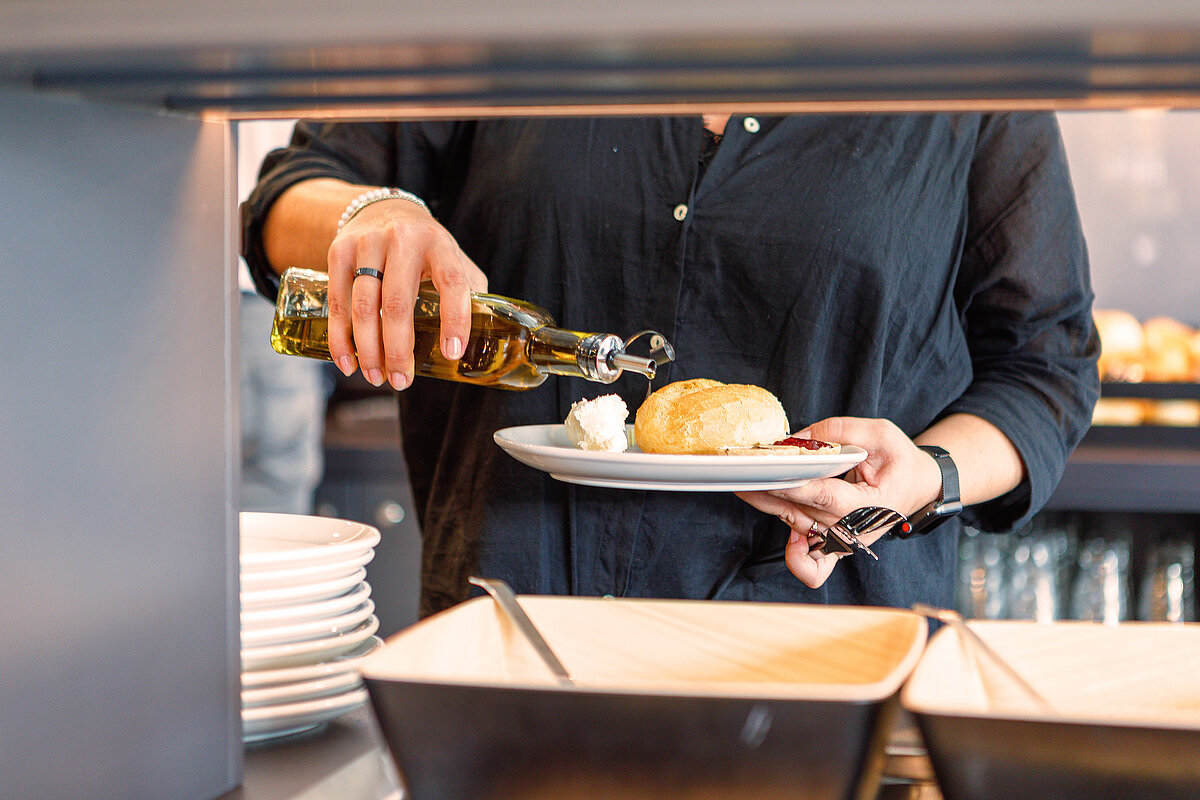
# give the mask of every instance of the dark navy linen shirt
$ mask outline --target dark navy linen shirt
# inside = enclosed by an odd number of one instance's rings
[[[267,157],[259,186],[243,208],[244,252],[263,294],[273,296],[277,283],[263,256],[261,225],[272,202],[291,184],[314,176],[403,188],[420,195],[489,279],[489,291],[542,304],[564,328],[628,335],[649,327],[668,335],[679,355],[655,383],[699,377],[764,386],[780,397],[794,430],[833,414],[889,418],[912,436],[950,412],[970,412],[994,423],[1012,439],[1028,468],[1028,480],[1005,497],[968,509],[963,518],[986,530],[1017,527],[1045,503],[1059,480],[1066,458],[1086,429],[1098,388],[1087,257],[1061,142],[1052,114],[806,116],[734,118],[701,175],[702,127],[700,117],[511,119],[463,122],[299,124],[291,146]],[[635,410],[645,390],[645,380],[628,375],[610,387],[557,376],[530,392],[506,392],[420,378],[401,397],[402,430],[425,540],[422,609],[426,614],[467,597],[469,574],[503,578],[521,593],[675,597],[744,599],[879,605],[952,604],[959,524],[950,522],[926,537],[878,542],[879,560],[843,558],[824,587],[809,590],[779,564],[743,568],[748,561],[786,541],[787,527],[730,494],[605,489],[568,485],[515,461],[493,444],[492,433],[505,426],[562,422],[573,401],[617,390]]]

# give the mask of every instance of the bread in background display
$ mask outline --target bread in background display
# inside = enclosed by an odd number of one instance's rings
[[[1149,319],[1143,323],[1127,311],[1112,309],[1096,309],[1094,315],[1101,342],[1099,367],[1101,380],[1133,382],[1200,382],[1200,330],[1170,317],[1160,316]]]
[[[1142,424],[1179,427],[1193,427],[1200,426],[1200,400],[1186,399],[1162,400],[1147,401],[1144,418]]]
[[[1145,338],[1145,380],[1159,382],[1189,382],[1197,379],[1197,365],[1193,363],[1190,347],[1193,331],[1189,326],[1168,317],[1154,317],[1142,325]]]
[[[1144,376],[1145,335],[1140,322],[1130,312],[1110,309],[1096,309],[1094,315],[1101,343],[1101,353],[1099,359],[1099,369],[1102,380],[1141,381]]]
[[[1157,316],[1140,323],[1130,312],[1114,309],[1096,309],[1094,315],[1101,342],[1099,373],[1102,381],[1140,383],[1187,383],[1200,381],[1200,330],[1171,317]],[[1139,425],[1200,426],[1200,401],[1192,399],[1150,399],[1127,397],[1101,397],[1093,413],[1093,425],[1118,426]]]

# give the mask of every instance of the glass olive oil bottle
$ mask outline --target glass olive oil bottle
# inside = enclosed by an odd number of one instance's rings
[[[531,389],[543,383],[551,374],[579,377],[601,383],[613,383],[626,369],[653,379],[657,360],[625,353],[626,342],[614,334],[577,332],[559,328],[546,310],[527,302],[491,294],[473,293],[471,330],[464,354],[459,360],[445,359],[440,350],[440,299],[436,290],[429,281],[422,283],[414,310],[416,373],[428,377],[517,390]],[[283,354],[330,360],[328,337],[328,279],[326,273],[290,267],[282,276],[271,337],[273,348]],[[663,351],[670,352],[670,346],[656,333]]]

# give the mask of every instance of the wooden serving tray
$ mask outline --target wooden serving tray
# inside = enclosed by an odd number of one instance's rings
[[[758,695],[850,700],[872,700],[895,692],[921,656],[926,623],[907,611],[784,604],[522,596],[520,603],[580,688],[707,695]],[[553,686],[555,678],[489,598],[479,597],[398,634],[364,666],[375,677],[394,680],[429,680],[490,685]]]
[[[945,800],[1036,800],[1083,797],[1093,800],[1166,800],[1196,796],[1200,782],[1200,628],[1195,624],[1132,623],[1110,626],[1087,622],[1038,623],[973,620],[972,628],[1050,704],[1049,710],[1038,706],[995,666],[963,643],[949,627],[937,631],[901,696],[903,705],[916,717]]]
[[[803,797],[807,800],[838,800],[875,798],[901,684],[919,659],[928,627],[924,619],[902,610],[774,604],[521,596],[520,604],[576,681],[562,686],[489,597],[476,598],[397,634],[363,663],[364,677],[384,738],[413,800],[527,800],[618,797],[624,800],[760,800],[765,797]]]

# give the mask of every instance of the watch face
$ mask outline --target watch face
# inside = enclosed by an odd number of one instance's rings
[[[937,510],[941,507],[934,504],[930,504],[915,514],[911,517],[912,527],[909,536],[919,534],[927,533],[947,518]]]

